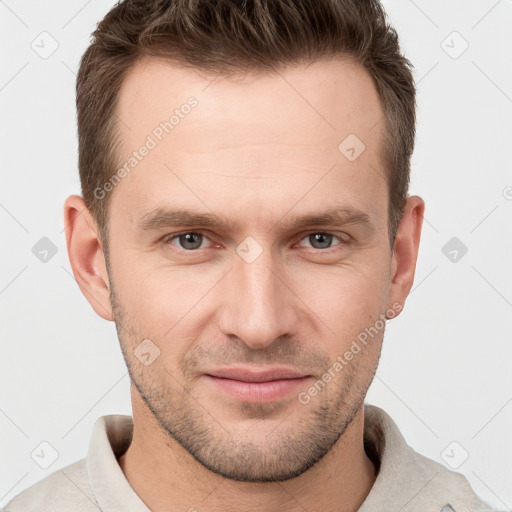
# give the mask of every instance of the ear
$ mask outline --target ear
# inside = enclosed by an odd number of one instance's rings
[[[391,308],[393,304],[399,303],[402,309],[397,311],[397,315],[401,312],[411,289],[413,283],[418,253],[425,207],[424,200],[417,195],[408,197],[403,216],[398,227],[397,233],[394,246],[391,265],[390,286],[389,300],[388,307]]]
[[[86,206],[83,197],[76,195],[70,195],[64,203],[64,218],[68,255],[74,276],[82,292],[97,314],[106,320],[113,321],[113,316],[110,301],[110,285],[98,226]]]

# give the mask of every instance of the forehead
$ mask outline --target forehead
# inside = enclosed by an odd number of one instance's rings
[[[322,186],[333,193],[332,186],[340,186],[337,198],[350,197],[359,189],[361,197],[382,195],[385,174],[380,157],[380,141],[384,117],[379,96],[373,80],[362,67],[347,57],[287,68],[275,73],[245,73],[234,77],[218,76],[184,68],[165,60],[143,59],[129,71],[120,90],[117,108],[119,140],[117,149],[120,165],[125,164],[126,175],[116,187],[113,201],[122,201],[130,211],[141,210],[172,200],[179,201],[186,195],[195,200],[206,195],[217,206],[241,194],[254,204],[283,203],[283,196],[292,201],[325,176]],[[139,154],[144,145],[150,147],[142,158]],[[243,207],[242,202],[233,206]]]
[[[284,143],[300,133],[307,132],[312,142],[327,141],[328,135],[334,135],[336,139],[353,132],[366,142],[370,143],[374,135],[379,133],[379,129],[372,130],[382,118],[383,113],[378,93],[374,81],[366,71],[349,56],[286,68],[274,73],[245,72],[234,76],[211,75],[199,70],[191,70],[161,59],[142,59],[131,68],[124,80],[119,94],[117,113],[125,117],[119,126],[123,139],[130,143],[133,134],[130,120],[137,124],[136,129],[149,134],[157,124],[166,120],[192,97],[196,98],[199,106],[186,124],[190,129],[218,127],[224,127],[227,120],[231,122],[230,128],[235,128],[237,123],[242,130],[237,132],[224,130],[217,131],[216,137],[238,143],[248,142],[247,138],[258,141],[277,141],[272,137],[279,135],[278,141]],[[292,121],[296,123],[292,126],[288,125]],[[181,145],[187,141],[180,140]]]

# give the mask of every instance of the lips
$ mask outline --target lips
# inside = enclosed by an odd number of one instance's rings
[[[225,368],[209,371],[204,374],[205,379],[217,390],[222,392],[227,395],[240,401],[251,402],[270,402],[286,398],[293,392],[298,390],[300,386],[304,386],[312,376],[286,368],[275,368],[259,371],[254,369],[240,368]]]
[[[207,375],[220,378],[235,380],[246,382],[266,382],[278,380],[302,378],[306,375],[293,370],[284,368],[267,369],[263,371],[259,371],[240,368],[226,368],[207,372]]]

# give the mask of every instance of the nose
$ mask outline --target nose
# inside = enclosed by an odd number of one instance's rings
[[[295,296],[287,279],[285,269],[274,262],[270,250],[266,250],[254,261],[249,263],[242,258],[235,254],[233,267],[224,281],[222,308],[219,320],[219,326],[224,335],[239,338],[248,346],[254,349],[264,348],[271,344],[278,338],[286,335],[290,336],[297,327],[298,323],[296,306],[299,299]]]

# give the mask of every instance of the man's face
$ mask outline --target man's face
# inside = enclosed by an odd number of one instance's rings
[[[383,127],[383,113],[375,86],[364,70],[350,60],[338,60],[262,75],[249,74],[236,80],[203,75],[162,62],[145,61],[133,68],[122,86],[118,107],[120,147],[116,148],[122,165],[133,157],[125,177],[114,187],[110,208],[110,278],[113,310],[123,352],[134,385],[164,431],[208,468],[229,478],[248,481],[286,480],[305,471],[331,449],[361,406],[376,369],[384,331],[382,317],[391,308],[390,283],[391,254],[387,228],[388,193],[379,140]],[[292,369],[304,378],[272,384],[243,384],[211,375],[233,367],[255,373],[270,369]],[[189,218],[172,215],[178,211],[205,215],[223,221],[196,224]],[[309,391],[328,372],[330,381]],[[337,210],[341,218],[320,218]],[[318,217],[299,224],[301,218]]]

